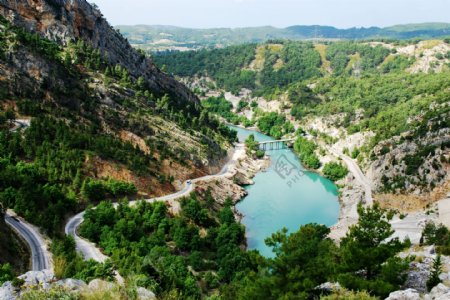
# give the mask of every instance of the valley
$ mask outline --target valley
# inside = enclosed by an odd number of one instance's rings
[[[450,25],[446,23],[423,23],[421,24],[410,24],[386,27],[356,28],[341,29],[330,26],[313,25],[309,26],[292,26],[285,28],[277,28],[269,26],[246,28],[219,28],[203,29],[183,28],[174,26],[142,25],[129,26],[123,25],[115,26],[127,38],[134,47],[147,51],[186,51],[207,48],[220,48],[234,45],[250,43],[263,43],[269,40],[344,40],[348,39],[352,40],[405,39],[417,38],[428,39],[448,36]]]
[[[401,26],[341,29],[324,26],[305,26],[199,30],[157,26],[111,27],[97,5],[81,0],[4,1],[0,5],[0,299],[190,299],[224,300],[229,299],[444,299],[450,295],[450,231],[448,227],[450,152],[450,43],[447,23],[414,24]]]

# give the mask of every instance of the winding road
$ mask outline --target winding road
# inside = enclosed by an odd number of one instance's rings
[[[40,234],[36,228],[22,219],[20,219],[9,209],[5,214],[5,222],[26,242],[29,246],[31,253],[32,271],[52,270],[51,255],[47,248],[44,237]]]
[[[417,212],[413,213],[410,213],[404,218],[395,217],[390,223],[394,232],[393,237],[397,237],[401,240],[408,238],[414,244],[419,244],[423,229],[426,223],[430,221],[435,222],[437,221],[435,215],[430,215],[423,212]],[[366,206],[373,206],[372,189],[372,185],[354,160],[332,147],[329,149],[334,155],[342,159],[346,164],[350,172],[354,175],[355,179],[363,188],[365,192],[365,202]],[[358,203],[356,203],[351,207],[349,209],[347,218],[351,220],[356,220],[359,218],[357,208]],[[347,228],[343,227],[344,230],[337,230],[338,234],[337,237],[342,237],[346,232]],[[444,210],[439,208],[439,214],[443,214]]]
[[[174,200],[187,196],[194,191],[196,182],[215,179],[217,178],[226,176],[230,171],[230,167],[236,164],[239,157],[241,157],[245,151],[245,148],[243,144],[237,144],[231,157],[227,163],[222,168],[220,172],[214,175],[209,175],[194,179],[185,181],[182,189],[178,192],[161,197],[143,200],[149,203],[158,202],[169,202],[173,201],[171,204],[175,212],[179,212],[180,208],[179,203]],[[78,228],[83,221],[83,218],[85,211],[83,211],[71,218],[67,223],[65,227],[65,231],[66,235],[74,236],[77,251],[82,254],[85,260],[93,259],[98,262],[104,262],[108,257],[103,254],[96,246],[96,245],[78,236],[77,231]],[[128,204],[132,206],[142,200],[137,200],[135,201],[130,201]],[[114,206],[118,206],[117,202]]]
[[[12,210],[8,210],[5,214],[5,221],[21,238],[21,239],[27,243],[31,251],[31,255],[32,271],[53,270],[52,257],[47,247],[44,236],[39,233],[38,229],[21,218],[19,219]],[[30,126],[30,120],[24,119],[18,119],[14,121],[15,126],[9,130],[12,132],[16,132],[20,130],[25,129]]]
[[[365,201],[367,206],[372,206],[373,204],[372,191],[372,185],[370,181],[364,174],[356,162],[351,158],[340,152],[332,147],[331,146],[330,150],[334,155],[342,159],[346,164],[349,170],[354,176],[356,181],[364,188],[365,194]]]

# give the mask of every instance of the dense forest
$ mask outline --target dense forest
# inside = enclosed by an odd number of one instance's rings
[[[395,238],[383,243],[393,232],[388,222],[389,214],[377,207],[366,209],[359,207],[360,222],[350,230],[338,246],[327,237],[329,229],[323,225],[309,224],[301,227],[298,232],[290,233],[285,230],[275,233],[266,240],[267,245],[272,246],[275,258],[264,258],[255,251],[243,251],[241,245],[245,244],[244,227],[236,222],[229,202],[219,209],[208,191],[199,195],[194,194],[182,200],[182,212],[180,216],[170,216],[164,203],[151,204],[143,202],[132,208],[124,201],[115,209],[110,202],[103,202],[94,210],[88,210],[80,231],[83,236],[99,244],[120,272],[136,281],[138,285],[146,287],[158,293],[162,299],[199,299],[208,294],[213,299],[304,299],[324,293],[315,288],[323,282],[337,280],[347,289],[357,291],[368,291],[374,296],[384,297],[401,286],[405,279],[403,271],[408,268],[409,258],[401,259],[394,255],[410,245]]]
[[[443,133],[449,126],[450,54],[449,39],[433,41],[389,41],[384,43],[346,41],[313,43],[309,42],[273,41],[258,45],[233,46],[225,49],[203,50],[196,52],[167,52],[154,54],[154,60],[167,71],[177,76],[195,78],[197,84],[202,82],[202,77],[211,79],[201,92],[212,90],[229,91],[237,95],[244,89],[251,90],[251,96],[243,96],[236,109],[221,98],[219,114],[230,122],[247,126],[257,125],[261,131],[277,138],[292,132],[289,128],[284,129],[276,122],[266,122],[271,115],[261,112],[254,99],[259,96],[269,101],[279,101],[283,104],[278,120],[284,118],[283,114],[289,114],[300,123],[319,117],[333,119],[333,126],[345,129],[347,134],[371,132],[373,136],[359,149],[350,155],[367,164],[396,148],[392,143],[391,138],[399,138],[397,145],[409,142],[420,143],[422,150],[410,153],[404,158],[407,168],[403,176],[384,178],[382,192],[401,192],[407,182],[413,182],[427,189],[433,189],[433,184],[424,182],[423,178],[407,178],[418,172],[426,157],[438,150],[448,149],[449,141],[444,136],[441,143],[429,143],[429,138]],[[305,166],[316,169],[321,167],[317,154],[322,149],[301,138],[295,148]],[[338,139],[312,130],[310,133],[330,144]],[[442,156],[433,162],[433,168],[439,170],[446,161],[446,157]],[[217,113],[217,103],[205,101],[211,112]],[[239,114],[242,109],[252,110],[252,119],[247,119],[244,114]],[[418,72],[413,70],[426,63],[428,70]],[[232,55],[238,59],[226,59]],[[246,77],[250,82],[239,80]],[[182,66],[184,73],[178,70]]]
[[[215,80],[220,88],[237,93],[243,88],[251,89],[257,95],[269,96],[278,90],[285,90],[288,85],[306,80],[319,78],[328,74],[323,68],[325,62],[331,67],[332,75],[339,76],[343,75],[380,73],[403,69],[413,62],[401,56],[395,56],[384,64],[386,58],[393,51],[379,45],[374,47],[366,43],[350,42],[337,42],[326,44],[325,51],[321,51],[318,46],[310,42],[295,42],[280,40],[261,45],[253,44],[234,46],[222,49],[181,52],[160,52],[153,55],[155,62],[170,73],[183,77],[208,76]],[[350,67],[349,62],[356,63],[355,68]],[[379,65],[383,65],[383,69],[378,69]]]

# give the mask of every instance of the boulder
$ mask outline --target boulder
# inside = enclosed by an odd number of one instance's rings
[[[46,289],[50,287],[50,283],[54,280],[54,274],[49,270],[44,270],[42,271],[30,271],[18,277],[20,279],[21,279],[25,281],[24,286],[27,287],[40,286]]]
[[[446,281],[445,280],[449,279],[448,274],[446,273],[442,273],[439,275],[439,279],[442,281]]]
[[[88,288],[93,291],[100,290],[106,291],[114,288],[114,284],[110,282],[105,281],[100,279],[95,279],[88,283]]]
[[[317,290],[325,291],[326,292],[330,292],[337,291],[341,289],[341,287],[339,283],[335,283],[327,282],[320,285],[315,288]]]
[[[450,287],[448,287],[445,285],[441,283],[440,283],[432,289],[429,295],[432,300],[449,300],[450,298]]]
[[[63,280],[58,281],[54,284],[57,286],[60,286],[68,290],[75,291],[79,291],[84,289],[87,288],[87,284],[83,281],[75,279],[65,279]]]
[[[137,299],[140,300],[151,300],[156,299],[156,295],[152,292],[142,287],[138,287],[137,290]]]
[[[397,291],[390,293],[390,294],[388,298],[385,299],[387,300],[419,300],[421,299],[420,295],[418,291],[414,289],[409,289],[405,290]]]
[[[11,282],[5,282],[0,288],[0,299],[5,300],[16,300],[17,298],[15,290]]]

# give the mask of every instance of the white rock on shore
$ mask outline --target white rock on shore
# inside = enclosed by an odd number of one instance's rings
[[[429,294],[421,295],[418,291],[414,289],[410,289],[392,292],[386,300],[422,300],[420,299],[427,300],[450,300],[450,288],[445,285],[441,283],[433,288]]]
[[[405,290],[392,292],[386,300],[419,300],[421,299],[420,294],[419,292],[413,289],[409,289]]]

